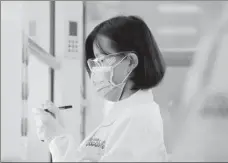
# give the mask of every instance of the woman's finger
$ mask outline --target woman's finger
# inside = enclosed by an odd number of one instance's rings
[[[44,126],[40,126],[42,127],[38,127],[36,131],[37,134],[39,139],[41,140],[45,140],[46,134],[46,127]]]
[[[58,112],[58,108],[50,101],[47,100],[44,105],[43,108],[43,110],[47,110],[54,114],[54,118]]]
[[[39,116],[35,116],[34,118],[36,126],[37,127],[43,126],[44,124],[44,123]]]
[[[46,130],[46,126],[44,125],[40,125],[42,126],[37,127],[37,131],[40,133],[44,132]]]
[[[47,100],[45,103],[45,109],[50,109],[56,106],[52,103],[52,102]]]
[[[32,113],[36,115],[43,114],[44,112],[45,111],[41,108],[33,108],[32,111]]]
[[[49,121],[52,121],[52,117],[51,116],[47,114],[48,115],[43,114],[45,115],[36,115],[35,114],[34,119],[38,126],[39,125],[44,124],[44,125],[49,123]]]
[[[47,109],[34,108],[32,112],[36,115],[44,115],[42,114],[46,115],[50,115],[52,114],[48,112],[51,110]]]
[[[46,105],[48,110],[55,114],[57,113],[58,109],[55,105],[56,104],[51,103],[53,102],[48,101]]]
[[[55,110],[57,108],[54,103],[53,103],[50,101],[48,101],[46,105],[47,105],[47,107],[51,110]]]
[[[37,116],[35,119],[36,128],[37,127],[45,126],[49,123],[47,119],[45,119],[42,117]]]
[[[51,113],[44,112],[43,113],[37,114],[34,116],[35,122],[36,120],[37,125],[46,124],[48,124],[51,120],[52,122],[53,118],[50,114]]]
[[[45,103],[41,105],[41,108],[44,110],[46,108],[46,104]]]
[[[48,109],[52,107],[52,105],[54,105],[51,101],[47,100],[42,104],[42,108],[43,110]]]
[[[50,101],[48,99],[46,102],[46,105],[51,106],[55,105]]]

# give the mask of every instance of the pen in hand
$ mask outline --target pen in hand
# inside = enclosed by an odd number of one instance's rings
[[[72,108],[72,105],[65,105],[67,106],[63,106],[57,107],[61,110],[63,110]],[[56,118],[55,114],[48,110],[49,109],[45,109],[43,110],[49,113],[55,118]]]
[[[63,110],[72,108],[72,105],[65,105],[67,106],[63,106],[57,107],[61,110]],[[48,110],[49,109],[44,109],[44,111],[49,113],[55,118],[56,118],[55,114]],[[43,142],[44,142],[44,140],[40,140]]]

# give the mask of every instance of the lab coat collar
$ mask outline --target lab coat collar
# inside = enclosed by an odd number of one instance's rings
[[[129,97],[123,100],[117,102],[105,101],[105,108],[104,108],[106,113],[105,114],[106,117],[111,112],[121,112],[126,109],[129,108],[133,108],[141,104],[144,104],[154,102],[153,94],[151,89],[147,90],[140,90],[135,93]]]

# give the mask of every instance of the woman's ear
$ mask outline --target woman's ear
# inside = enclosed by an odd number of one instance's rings
[[[138,64],[138,59],[137,55],[133,52],[130,52],[128,55],[128,57],[130,61],[130,65],[129,65],[131,69],[132,70],[136,68]]]

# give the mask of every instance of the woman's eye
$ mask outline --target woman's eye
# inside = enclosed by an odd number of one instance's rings
[[[100,58],[100,62],[102,65],[106,65],[106,60],[107,59],[103,58],[101,60]]]

